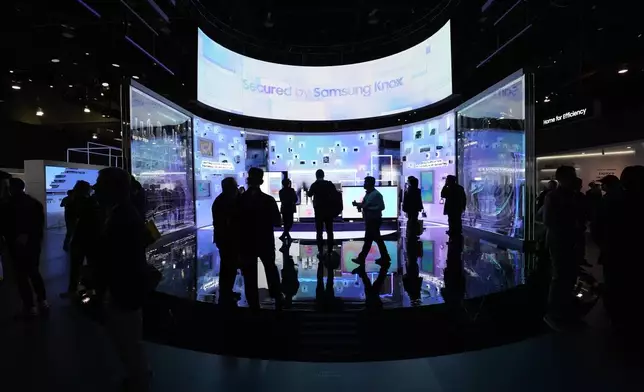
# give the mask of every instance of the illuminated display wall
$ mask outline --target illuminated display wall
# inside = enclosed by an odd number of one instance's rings
[[[457,113],[458,129],[458,176],[460,184],[464,187],[468,198],[467,207],[464,217],[464,225],[519,239],[524,238],[525,219],[526,151],[526,120],[525,77],[522,76],[503,85],[499,88],[481,98],[475,98],[474,103],[469,103]]]
[[[196,224],[198,228],[212,224],[211,206],[214,200],[221,192],[221,180],[226,177],[234,177],[240,185],[245,185],[246,146],[244,129],[210,122],[196,117],[194,123],[195,198],[196,202]]]
[[[131,167],[132,173],[145,189],[148,210],[145,218],[153,219],[159,230],[164,234],[194,225],[195,221],[194,211],[192,153],[192,120],[190,116],[166,104],[135,87],[130,87],[131,157]]]
[[[224,111],[255,117],[274,119],[312,121],[356,119],[374,117],[412,110],[438,102],[452,94],[451,44],[450,25],[448,21],[439,31],[416,46],[390,56],[367,62],[346,65],[306,67],[271,63],[247,57],[227,49],[211,39],[202,31],[198,30],[198,52],[197,56],[198,78],[198,101]]]
[[[447,224],[447,217],[443,214],[444,200],[440,199],[441,190],[444,185],[447,175],[456,175],[456,138],[454,112],[450,112],[444,115],[420,122],[403,126],[402,133],[401,153],[402,159],[402,174],[405,182],[408,176],[418,177],[423,204],[428,220]]]
[[[379,178],[379,162],[377,158],[372,159],[372,155],[378,155],[378,148],[379,142],[377,132],[362,132],[323,134],[291,134],[269,133],[269,171],[288,171],[295,188],[300,189],[303,183],[309,185],[315,181],[315,171],[320,168],[325,171],[327,180],[337,183],[353,185],[362,183],[364,177],[369,175]]]

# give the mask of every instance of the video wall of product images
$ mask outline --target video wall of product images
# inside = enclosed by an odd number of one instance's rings
[[[403,126],[402,133],[401,153],[402,161],[402,172],[405,182],[410,175],[416,177],[419,181],[419,186],[421,190],[421,197],[427,220],[440,223],[447,223],[447,217],[443,215],[444,201],[441,197],[441,190],[445,184],[447,175],[456,175],[456,143],[454,113],[449,113],[421,122]]]

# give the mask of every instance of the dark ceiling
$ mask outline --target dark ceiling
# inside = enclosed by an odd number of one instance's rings
[[[530,1],[518,0],[450,0],[348,1],[330,0],[313,4],[284,0],[62,0],[57,1],[12,1],[4,3],[2,43],[4,56],[0,70],[0,108],[4,119],[66,128],[65,124],[91,123],[88,127],[115,127],[109,121],[120,121],[120,82],[134,76],[145,85],[183,106],[213,120],[225,118],[225,114],[199,109],[195,101],[195,67],[196,27],[201,26],[211,37],[234,50],[260,59],[311,65],[350,63],[388,55],[414,45],[441,27],[446,20],[452,19],[454,90],[463,100],[522,67],[536,74],[538,111],[547,111],[579,99],[601,99],[605,107],[641,104],[644,41],[635,3],[571,0]],[[35,117],[37,107],[43,108],[45,116]],[[620,68],[629,69],[624,75],[616,73]],[[378,126],[378,120],[365,126]],[[403,121],[415,121],[413,116]],[[419,111],[418,117],[428,113]]]

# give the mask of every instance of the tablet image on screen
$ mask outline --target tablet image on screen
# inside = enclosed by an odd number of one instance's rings
[[[434,203],[434,171],[425,171],[420,173],[421,179],[420,178],[421,193],[422,203]]]

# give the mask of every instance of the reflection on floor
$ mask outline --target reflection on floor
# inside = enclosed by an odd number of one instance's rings
[[[452,270],[462,271],[456,278],[463,281],[463,298],[471,298],[509,289],[524,283],[524,255],[519,251],[499,248],[493,244],[477,238],[465,237],[460,244],[450,244],[444,227],[427,227],[420,236],[407,235],[403,226],[401,236],[388,236],[385,244],[392,259],[391,266],[381,273],[386,275],[375,286],[384,307],[405,307],[443,303],[446,274],[452,248],[452,259],[459,267]],[[331,286],[335,297],[346,302],[360,302],[365,300],[365,281],[369,293],[381,269],[374,261],[380,256],[376,244],[373,245],[367,259],[364,276],[352,273],[358,266],[352,262],[363,246],[362,240],[338,240],[334,251],[340,256],[340,265],[336,270],[328,271],[325,265],[318,260],[317,246],[311,240],[295,240],[291,245],[276,251],[276,261],[283,281],[292,277],[297,277],[297,290],[292,301],[303,306],[315,300],[320,291],[317,287]],[[212,229],[200,229],[149,251],[149,261],[163,271],[164,278],[157,290],[172,295],[207,302],[216,302],[218,287],[219,253],[212,241]],[[263,265],[258,261],[260,294],[266,307],[271,307]],[[234,289],[240,296],[239,306],[245,306],[243,276],[239,272]],[[333,282],[327,282],[330,275]],[[282,244],[278,239],[277,246]]]

